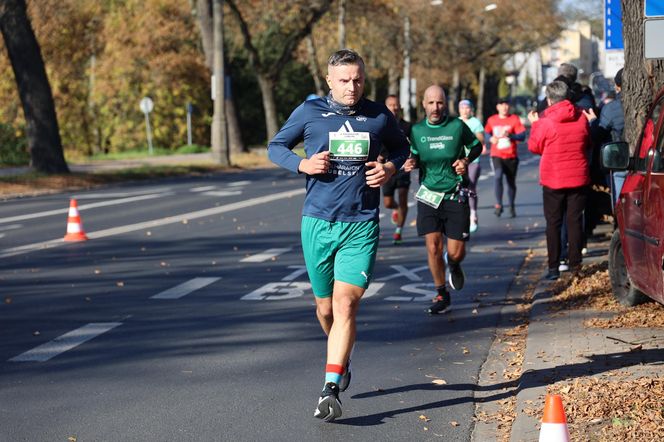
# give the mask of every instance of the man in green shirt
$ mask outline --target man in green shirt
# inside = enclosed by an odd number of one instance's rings
[[[404,170],[408,172],[419,166],[421,185],[415,197],[418,202],[417,231],[420,236],[424,236],[428,255],[428,263],[436,288],[437,293],[428,312],[432,314],[442,313],[450,306],[451,300],[445,281],[445,264],[443,260],[444,245],[443,234],[447,239],[447,262],[449,269],[448,281],[452,289],[461,290],[465,281],[465,276],[460,264],[465,256],[465,242],[469,239],[470,213],[467,190],[463,185],[463,176],[467,171],[467,165],[481,154],[482,145],[463,121],[449,116],[447,112],[445,93],[441,87],[433,85],[427,88],[424,94],[423,102],[426,118],[413,126],[411,133],[411,149],[412,157],[405,163]],[[470,149],[467,156],[465,148]]]

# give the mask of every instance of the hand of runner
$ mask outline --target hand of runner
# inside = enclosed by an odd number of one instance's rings
[[[329,157],[331,152],[327,151],[324,151],[313,155],[307,159],[306,158],[301,161],[298,168],[300,172],[302,172],[308,175],[313,175],[326,173],[329,169],[330,163]]]
[[[366,181],[368,186],[374,188],[379,187],[390,179],[392,175],[396,172],[394,165],[390,162],[383,164],[376,161],[366,162],[365,165],[367,167],[366,176]]]
[[[467,167],[467,159],[465,158],[460,158],[462,159],[457,159],[452,165],[458,175],[462,175],[466,173]]]
[[[586,111],[585,109],[582,109],[582,112],[588,121],[588,122],[592,123],[596,118],[597,120],[597,116],[596,114],[592,108],[590,108]]]
[[[537,111],[533,110],[532,110],[528,113],[527,117],[530,122],[533,123],[539,120],[539,116]],[[584,116],[585,114],[587,118],[588,117],[585,112],[584,110]]]
[[[417,168],[417,160],[414,158],[408,158],[404,164],[403,169],[406,172],[410,172],[416,168]]]

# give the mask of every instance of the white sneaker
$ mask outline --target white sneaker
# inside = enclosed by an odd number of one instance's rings
[[[558,268],[559,272],[564,272],[569,271],[569,266],[565,261],[561,261]]]
[[[474,222],[471,222],[469,232],[472,233],[476,232],[478,229],[478,224]]]

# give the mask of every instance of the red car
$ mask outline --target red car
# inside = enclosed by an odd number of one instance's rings
[[[624,305],[635,305],[646,300],[646,296],[664,304],[664,111],[664,88],[652,103],[639,141],[631,156],[628,144],[624,142],[615,142],[604,144],[601,151],[601,163],[605,168],[615,171],[625,170],[627,174],[614,209],[617,225],[611,241],[609,253],[609,272],[614,296]]]

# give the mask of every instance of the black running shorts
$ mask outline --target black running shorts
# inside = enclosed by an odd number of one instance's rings
[[[383,196],[387,196],[390,197],[394,196],[395,190],[399,188],[404,188],[408,189],[411,183],[410,172],[405,172],[402,170],[400,170],[393,176],[382,186]]]
[[[418,235],[423,236],[429,233],[440,232],[450,239],[465,241],[469,240],[470,215],[470,211],[468,203],[461,203],[456,200],[444,200],[437,209],[418,201],[417,226]]]

